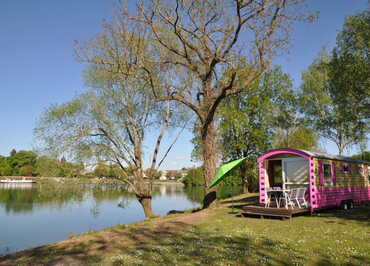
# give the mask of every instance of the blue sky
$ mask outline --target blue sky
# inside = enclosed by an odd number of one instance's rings
[[[104,19],[109,19],[115,11],[117,0],[65,0],[61,1],[39,0],[0,0],[0,140],[0,155],[8,155],[11,149],[32,149],[34,142],[32,132],[36,121],[44,109],[52,103],[59,103],[67,101],[84,89],[81,73],[83,65],[74,58],[74,40],[88,40],[101,30],[101,26]],[[337,32],[341,29],[345,17],[365,9],[368,4],[367,0],[313,0],[307,2],[310,8],[320,12],[320,19],[316,22],[308,24],[299,23],[295,25],[288,53],[282,55],[274,62],[283,66],[283,70],[290,74],[296,86],[299,85],[301,72],[307,68],[323,46],[330,48],[334,46]],[[186,132],[171,153],[170,158],[164,167],[172,169],[191,166],[190,157],[192,146],[190,142],[191,134]],[[330,143],[326,143],[326,150],[330,153],[337,153],[335,146]]]

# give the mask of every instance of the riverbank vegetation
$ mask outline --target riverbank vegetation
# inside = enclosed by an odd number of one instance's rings
[[[40,156],[36,153],[32,151],[28,151],[22,150],[17,152],[14,148],[8,156],[0,156],[0,176],[27,176],[29,177],[33,176],[56,177],[80,177],[84,176],[84,165],[81,163],[75,163],[67,162],[63,156],[60,160],[45,156]]]
[[[223,200],[219,207],[196,212],[149,219],[133,225],[122,225],[77,236],[72,236],[64,241],[0,257],[0,265],[43,264],[80,265],[84,264],[97,265],[186,265],[190,264],[231,265],[259,265],[263,264],[282,265],[366,265],[370,260],[370,237],[369,224],[370,205],[364,205],[347,211],[341,210],[331,210],[312,216],[297,216],[290,222],[277,219],[262,219],[251,217],[244,217],[241,210],[236,207],[247,203],[251,204],[256,201],[257,197],[243,195],[232,199]],[[234,212],[230,212],[230,204],[234,204]]]

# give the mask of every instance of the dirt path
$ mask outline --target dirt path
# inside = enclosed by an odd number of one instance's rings
[[[195,213],[178,215],[171,217],[162,217],[127,226],[123,225],[104,230],[78,236],[59,242],[53,243],[43,246],[0,257],[0,265],[82,265],[98,263],[111,254],[119,254],[121,250],[134,247],[140,248],[151,242],[174,236],[176,232],[189,229],[194,225],[201,223],[209,214],[213,210],[203,210]]]

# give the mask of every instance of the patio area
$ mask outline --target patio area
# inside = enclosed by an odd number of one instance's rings
[[[246,215],[249,215],[258,216],[261,218],[266,217],[270,217],[291,218],[295,215],[300,214],[311,212],[309,208],[297,208],[299,207],[286,209],[285,207],[280,208],[272,207],[268,207],[257,205],[249,205],[247,206],[243,206],[242,209]]]

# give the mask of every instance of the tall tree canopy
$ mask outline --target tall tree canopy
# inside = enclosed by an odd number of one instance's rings
[[[302,76],[303,83],[301,87],[302,95],[302,108],[307,118],[311,121],[313,128],[319,132],[322,136],[334,142],[337,146],[340,154],[353,145],[360,142],[368,134],[370,113],[370,66],[369,49],[370,41],[369,37],[370,27],[370,12],[367,10],[363,12],[347,18],[342,31],[338,34],[337,41],[337,45],[333,50],[331,54],[321,53],[319,56]]]

